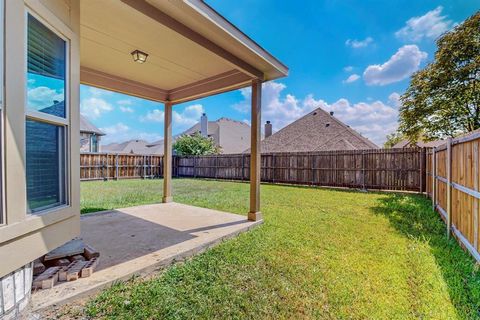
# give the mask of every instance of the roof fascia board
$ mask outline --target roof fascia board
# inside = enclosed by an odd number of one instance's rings
[[[170,90],[168,96],[170,101],[175,104],[189,100],[197,99],[197,98],[228,91],[246,86],[251,83],[252,79],[251,77],[237,70],[232,70],[227,72],[183,86]]]
[[[263,72],[257,69],[216,44],[210,40],[171,17],[160,10],[158,8],[143,0],[120,0],[124,3],[136,10],[167,27],[208,50],[224,60],[233,66],[239,69],[250,76],[256,78],[263,80],[264,76]]]
[[[257,43],[249,37],[205,2],[200,0],[184,0],[182,1],[208,20],[244,46],[268,63],[285,76],[287,76],[289,71],[288,67],[263,48]]]
[[[102,72],[85,67],[81,67],[80,74],[80,82],[83,84],[89,85],[100,88],[134,96],[146,99],[160,102],[164,102],[168,100],[168,91],[161,89],[138,82]]]

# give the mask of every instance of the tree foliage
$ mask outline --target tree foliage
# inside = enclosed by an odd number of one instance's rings
[[[401,141],[405,139],[404,135],[402,133],[398,132],[394,132],[392,133],[387,135],[387,140],[384,144],[384,148],[390,149],[391,148],[396,144]]]
[[[446,33],[436,40],[437,48],[434,61],[413,75],[408,89],[401,97],[402,105],[400,109],[400,120],[399,131],[412,141],[416,141],[421,134],[426,141],[453,136],[480,128],[480,10],[472,16],[456,27],[451,31]]]
[[[217,146],[212,138],[203,136],[198,132],[192,135],[184,135],[178,138],[174,143],[173,148],[177,155],[183,156],[196,155],[207,155],[216,154],[220,153],[221,149]]]

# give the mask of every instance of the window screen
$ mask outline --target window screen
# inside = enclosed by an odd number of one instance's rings
[[[27,101],[28,109],[37,111],[64,118],[66,117],[65,98],[66,47],[66,42],[56,34],[32,16],[28,14],[27,73]]]
[[[26,125],[26,160],[27,192],[28,206],[31,212],[35,212],[50,207],[58,205],[65,204],[65,136],[63,127],[31,120],[27,120]]]

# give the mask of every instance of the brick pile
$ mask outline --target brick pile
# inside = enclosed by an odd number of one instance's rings
[[[36,260],[33,267],[33,280],[32,289],[34,290],[51,288],[60,282],[72,281],[91,276],[98,265],[100,253],[92,247],[83,243],[82,239],[75,239],[71,241]]]

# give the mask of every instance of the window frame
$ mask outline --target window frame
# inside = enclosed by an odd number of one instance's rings
[[[52,204],[41,207],[34,211],[30,210],[28,203],[28,194],[26,191],[26,212],[27,216],[39,216],[62,210],[71,206],[71,198],[70,151],[70,136],[71,124],[70,126],[71,102],[70,98],[71,92],[70,80],[71,72],[70,68],[71,50],[71,40],[63,34],[56,28],[28,7],[25,7],[25,54],[24,54],[25,68],[24,73],[26,84],[24,92],[25,97],[24,101],[25,125],[27,120],[58,126],[63,128],[63,137],[59,143],[59,147],[63,148],[59,156],[64,164],[63,173],[58,174],[63,181],[59,181],[60,187],[60,197],[64,203]],[[31,16],[53,33],[65,42],[65,77],[64,81],[65,113],[65,118],[34,110],[29,109],[28,104],[28,89],[27,85],[28,79],[28,23],[29,15]],[[25,134],[25,147],[24,162],[26,168],[27,157],[26,154],[26,142],[27,138]]]
[[[4,36],[6,25],[5,20],[5,0],[0,0],[0,22],[2,26],[0,29],[0,97],[0,226],[6,225],[6,221],[5,198],[4,193],[5,189],[4,174],[4,134],[3,130],[4,126],[4,116],[5,94],[5,34]]]

